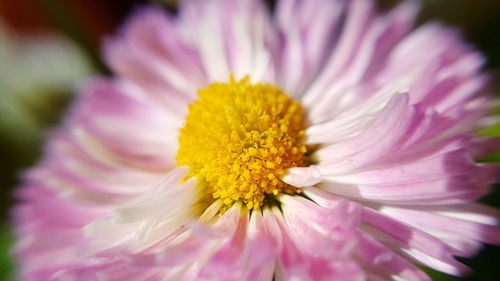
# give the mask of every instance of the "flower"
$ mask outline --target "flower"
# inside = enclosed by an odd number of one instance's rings
[[[483,242],[499,244],[498,211],[472,202],[487,193],[494,179],[496,166],[474,162],[484,144],[497,144],[494,140],[478,138],[474,132],[483,126],[490,98],[482,93],[487,79],[481,72],[483,58],[461,40],[456,32],[433,22],[411,31],[417,8],[414,2],[405,2],[384,15],[376,14],[373,1],[280,0],[273,15],[261,1],[184,1],[177,16],[167,15],[158,8],[140,9],[115,38],[105,41],[104,56],[116,77],[95,79],[83,88],[64,125],[51,138],[42,161],[26,174],[24,185],[18,193],[22,201],[14,212],[19,238],[16,250],[23,280],[430,280],[414,263],[459,276],[468,270],[453,257],[474,255]]]

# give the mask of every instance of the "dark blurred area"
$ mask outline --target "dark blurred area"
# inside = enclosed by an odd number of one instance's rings
[[[100,73],[109,73],[99,57],[100,43],[103,37],[112,33],[135,7],[150,3],[161,5],[170,10],[175,10],[175,1],[97,0],[0,0],[0,193],[0,280],[10,280],[13,275],[13,266],[8,253],[13,240],[8,227],[8,211],[13,203],[11,192],[18,182],[20,173],[39,159],[47,132],[58,123],[66,107],[71,100],[73,91],[86,77]],[[420,21],[438,20],[454,26],[460,30],[468,40],[488,57],[488,71],[493,74],[494,90],[496,94],[500,94],[500,80],[496,74],[500,67],[500,0],[420,0],[423,6]],[[476,259],[463,260],[475,270],[471,276],[460,279],[433,272],[429,273],[437,280],[464,280],[489,281],[500,280],[500,251],[498,247],[487,246]],[[489,204],[500,206],[500,192],[496,191],[484,200]],[[383,9],[390,7],[401,1],[393,0],[382,0],[378,2]]]
[[[18,1],[2,0],[0,3],[0,13],[6,22],[16,30],[24,33],[43,32],[49,30],[59,32],[69,37],[88,52],[93,59],[97,59],[99,49],[100,41],[104,35],[109,34],[114,30],[134,7],[148,2],[149,1],[126,0],[120,0],[100,1],[96,0],[82,1],[58,0],[24,0]]]

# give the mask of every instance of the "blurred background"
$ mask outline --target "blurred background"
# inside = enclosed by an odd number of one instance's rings
[[[168,10],[175,12],[176,0],[168,0],[0,0],[0,281],[14,280],[15,267],[9,252],[14,239],[9,227],[9,209],[14,202],[11,195],[22,171],[37,162],[43,149],[44,138],[49,130],[57,125],[67,106],[71,102],[74,89],[91,75],[110,73],[99,58],[100,41],[115,30],[129,13],[139,6],[151,3],[162,5]],[[419,21],[438,20],[450,24],[461,30],[466,38],[486,55],[488,59],[487,70],[495,77],[493,87],[495,94],[500,95],[500,77],[497,73],[500,69],[500,0],[420,0],[423,8]],[[500,281],[500,248],[487,246],[475,259],[462,260],[474,270],[473,274],[464,278],[456,278],[428,270],[435,280]],[[483,201],[491,205],[500,206],[500,186]],[[394,0],[382,0],[378,2],[382,9],[386,9],[400,1]],[[500,125],[485,133],[500,136]],[[493,156],[491,160],[499,160]]]

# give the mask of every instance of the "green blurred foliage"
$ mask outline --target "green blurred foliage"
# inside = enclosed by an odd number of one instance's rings
[[[81,82],[90,73],[91,67],[86,57],[77,46],[70,41],[54,34],[32,35],[21,36],[0,25],[0,110],[1,114],[0,123],[0,154],[2,158],[0,165],[0,189],[2,193],[0,205],[2,215],[6,213],[4,209],[8,206],[10,196],[8,192],[17,179],[19,169],[32,163],[38,157],[41,145],[46,134],[46,129],[56,123],[71,98],[71,93],[76,85]]]
[[[0,228],[0,280],[5,281],[14,280],[14,267],[13,262],[11,258],[10,251],[11,246],[13,243],[14,239],[9,230],[8,225],[2,225]]]

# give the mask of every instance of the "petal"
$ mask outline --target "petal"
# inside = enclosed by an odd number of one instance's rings
[[[278,78],[277,78],[278,84],[282,86],[285,91],[293,97],[297,97],[301,95],[306,88],[313,80],[322,68],[328,56],[331,48],[339,35],[346,4],[341,1],[322,1],[314,0],[310,1],[298,0],[283,0],[277,2],[276,13],[276,23],[278,27],[278,31],[281,36],[280,47],[276,49],[273,55],[276,61]]]
[[[218,1],[210,0],[208,1],[184,1],[181,10],[181,19],[186,29],[183,30],[185,37],[200,54],[203,67],[210,81],[227,81],[232,73],[239,79],[248,74],[253,81],[263,81],[272,80],[273,75],[271,61],[271,55],[268,49],[269,39],[275,37],[268,13],[260,1],[240,1],[228,0]]]
[[[383,215],[365,206],[363,210],[362,220],[371,227],[368,228],[369,233],[382,241],[397,253],[414,258],[425,265],[440,271],[455,275],[463,275],[468,270],[465,266],[455,260],[453,256],[453,250],[441,240],[411,226]]]
[[[393,46],[405,36],[413,25],[417,9],[415,3],[409,1],[405,2],[393,10],[387,15],[376,19],[372,17],[373,9],[369,1],[352,1],[347,16],[347,20],[341,33],[342,35],[323,71],[305,95],[303,100],[305,105],[311,107],[310,119],[314,124],[325,121],[338,116],[340,112],[350,107],[355,106],[362,102],[371,94],[378,90],[369,88],[354,93],[350,91],[351,88],[363,85],[369,86],[379,71],[384,65]]]
[[[168,111],[149,100],[137,98],[123,91],[116,84],[106,80],[96,80],[84,89],[77,107],[73,109],[72,121],[73,125],[73,130],[82,136],[87,135],[113,158],[120,159],[123,163],[151,168],[165,167],[163,169],[171,168],[177,146],[176,142],[179,123],[172,122],[172,116]]]
[[[349,251],[340,251],[340,253],[336,253],[336,258],[331,259],[327,258],[323,255],[310,254],[307,241],[296,240],[299,231],[304,231],[307,233],[315,233],[311,226],[305,226],[305,228],[295,229],[293,225],[290,225],[282,219],[278,219],[278,213],[276,216],[280,227],[280,234],[276,233],[276,235],[281,235],[283,242],[283,247],[278,262],[275,276],[276,280],[358,280],[365,280],[365,275],[354,260],[348,255]],[[329,244],[323,244],[330,249],[349,248],[348,245],[343,245],[342,241],[335,242],[332,239]],[[276,213],[280,212],[275,210]]]
[[[323,257],[327,259],[334,259],[339,256],[343,256],[350,251],[353,244],[355,244],[355,237],[351,235],[356,225],[357,220],[356,211],[357,206],[353,203],[348,203],[341,200],[337,200],[331,204],[328,208],[320,206],[311,201],[304,198],[287,196],[286,195],[279,198],[282,203],[283,216],[287,226],[287,233],[297,246],[300,251],[311,255]],[[346,221],[347,218],[353,221]]]
[[[175,99],[186,101],[188,97],[193,97],[197,89],[206,84],[207,80],[201,69],[201,62],[199,57],[179,34],[179,27],[174,19],[158,8],[151,7],[138,10],[125,25],[117,36],[105,42],[103,54],[106,60],[115,73],[132,81],[150,93],[156,93],[156,99],[172,103]]]
[[[361,232],[356,251],[358,256],[362,261],[364,268],[368,271],[369,279],[367,280],[400,280],[431,281],[430,277],[407,260],[396,254],[384,246],[368,234]]]
[[[500,216],[498,210],[488,208],[484,206],[470,204],[470,205],[457,206],[453,208],[449,206],[439,206],[422,209],[417,207],[407,208],[400,208],[393,206],[385,206],[378,209],[383,213],[395,219],[405,222],[442,240],[455,250],[457,255],[466,256],[470,256],[476,253],[480,246],[479,242],[494,244],[500,244],[500,228],[497,227]],[[455,210],[451,212],[446,209]]]
[[[133,252],[137,252],[149,247],[172,234],[183,226],[196,218],[198,212],[194,206],[200,199],[200,195],[196,187],[196,182],[192,179],[180,184],[178,183],[184,176],[187,170],[178,168],[170,173],[155,186],[140,196],[120,206],[116,209],[111,217],[96,221],[90,224],[85,227],[85,232],[88,237],[92,237],[96,239],[96,245],[100,244],[105,248],[114,247],[124,243]]]

